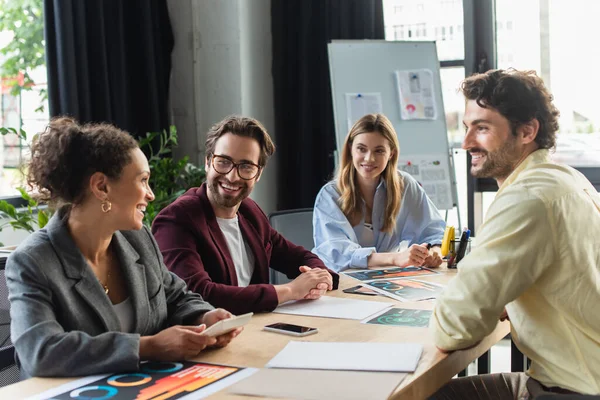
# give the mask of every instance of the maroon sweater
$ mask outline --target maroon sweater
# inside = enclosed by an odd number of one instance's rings
[[[281,272],[292,279],[299,275],[299,266],[306,265],[310,267],[326,268],[324,264],[317,256],[301,246],[294,245],[272,228],[265,214],[255,202],[248,198],[243,200],[238,210],[238,219],[241,232],[253,253],[255,261],[255,268],[249,286],[239,288],[234,264],[228,249],[226,240],[220,229],[207,195],[206,183],[198,188],[192,188],[159,213],[153,222],[152,231],[162,252],[166,266],[186,282],[189,289],[199,294],[207,301],[216,307],[221,307],[235,314],[250,312],[272,311],[278,304],[277,295],[273,285],[269,284],[269,267]],[[339,277],[335,272],[329,271],[333,277],[334,289],[337,289]]]

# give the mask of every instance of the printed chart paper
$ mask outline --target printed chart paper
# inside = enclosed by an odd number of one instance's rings
[[[254,373],[258,369],[232,367],[220,365],[184,361],[182,362],[150,362],[142,364],[138,372],[109,375],[92,376],[76,380],[29,398],[31,400],[91,399],[96,398],[116,400],[133,399],[143,400],[162,399],[201,399],[222,389]]]
[[[382,113],[382,102],[381,93],[346,93],[345,98],[347,115],[348,129],[349,132],[355,122],[367,114],[378,113]]]
[[[370,282],[378,280],[383,280],[406,279],[412,277],[419,276],[434,275],[438,273],[429,269],[421,267],[410,266],[408,267],[397,267],[391,268],[356,271],[352,272],[341,272],[346,275],[363,282]]]
[[[438,107],[435,101],[432,70],[426,69],[417,69],[415,70],[401,70],[395,71],[396,81],[398,89],[401,119],[405,120],[424,119],[433,120],[437,118],[437,111]]]
[[[360,322],[367,324],[407,327],[428,327],[432,311],[430,310],[407,309],[397,308],[392,308],[370,317]]]
[[[425,300],[435,298],[444,288],[444,286],[434,283],[414,279],[406,280],[400,280],[388,281],[384,280],[380,281],[375,281],[365,284],[374,290],[384,294],[387,296],[403,302]]]
[[[415,178],[438,209],[452,209],[454,204],[452,196],[451,179],[448,163],[448,155],[413,155],[409,157],[399,157],[398,168]]]

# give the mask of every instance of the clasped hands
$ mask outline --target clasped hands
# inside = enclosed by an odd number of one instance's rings
[[[333,280],[331,274],[326,269],[318,268],[313,268],[306,266],[299,266],[300,275],[286,285],[291,289],[291,299],[295,300],[299,300],[303,299],[312,300],[318,299],[328,291],[333,289]]]

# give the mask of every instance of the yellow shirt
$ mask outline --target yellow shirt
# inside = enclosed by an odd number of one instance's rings
[[[527,157],[503,183],[487,213],[486,220],[477,233],[477,247],[458,264],[458,274],[449,284],[437,301],[431,321],[431,326],[437,347],[448,350],[461,349],[475,344],[493,331],[505,306],[512,324],[512,337],[518,347],[532,362],[528,374],[547,386],[557,386],[586,394],[600,394],[600,195],[583,175],[572,168],[552,163],[547,150],[538,150]]]

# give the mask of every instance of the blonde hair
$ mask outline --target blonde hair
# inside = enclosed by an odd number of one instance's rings
[[[338,203],[342,211],[348,219],[362,214],[362,194],[356,184],[356,170],[352,161],[352,145],[356,136],[365,133],[379,133],[388,140],[392,153],[387,165],[382,174],[384,180],[387,187],[387,195],[384,216],[384,223],[381,229],[382,232],[392,232],[395,228],[397,216],[399,212],[404,184],[396,169],[400,148],[396,133],[389,119],[382,114],[369,114],[364,116],[354,124],[346,138],[340,159],[340,164],[337,175],[337,189],[340,194]]]

